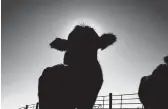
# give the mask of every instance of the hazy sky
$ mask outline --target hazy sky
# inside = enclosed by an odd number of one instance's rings
[[[36,0],[2,0],[2,43],[2,92],[2,109],[17,109],[27,104],[31,104],[37,102],[37,91],[38,79],[44,68],[60,63],[62,63],[63,53],[49,48],[49,43],[55,39],[55,37],[67,38],[68,34],[76,23],[83,22],[92,26],[96,29],[99,35],[106,32],[112,32],[117,35],[118,40],[114,45],[109,47],[103,51],[99,51],[98,56],[104,75],[104,83],[99,94],[102,95],[106,95],[110,92],[115,94],[132,93],[136,93],[138,90],[139,83],[142,76],[149,75],[158,64],[163,63],[162,58],[168,54],[168,4],[167,0],[100,0]]]

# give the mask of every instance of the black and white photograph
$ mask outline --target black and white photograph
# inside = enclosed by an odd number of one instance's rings
[[[1,109],[168,109],[168,0],[1,0]]]

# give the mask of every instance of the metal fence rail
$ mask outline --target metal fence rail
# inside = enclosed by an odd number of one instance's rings
[[[140,109],[144,109],[142,104],[140,103],[139,98],[137,93],[129,94],[121,94],[117,95],[110,93],[108,94],[110,95],[102,96],[98,96],[94,106],[93,109],[129,109],[127,108],[131,109],[129,108]],[[21,109],[39,109],[39,104],[38,102],[35,104],[27,105],[24,107],[18,108]]]

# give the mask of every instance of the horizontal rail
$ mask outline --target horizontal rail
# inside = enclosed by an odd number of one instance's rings
[[[112,96],[119,96],[132,95],[137,95],[139,93],[135,93],[131,94],[117,94]]]
[[[130,104],[142,104],[140,103],[122,103],[123,104],[127,105]],[[114,103],[111,104],[114,105],[121,105],[121,103]],[[103,105],[110,105],[108,104],[100,104]],[[97,105],[99,104],[94,104]]]
[[[110,105],[108,104],[100,104],[103,105]],[[97,105],[96,103],[95,105]]]
[[[98,101],[110,101],[108,100],[95,100]]]
[[[118,99],[111,99],[114,100],[129,100],[140,99],[138,98],[127,98],[121,99],[122,98]]]
[[[107,97],[105,96],[97,96],[100,97]]]
[[[125,98],[123,99],[121,100],[131,100],[140,99],[138,98]]]
[[[142,104],[140,103],[122,103],[122,105],[125,104],[125,105],[132,104]],[[121,103],[113,103],[113,105],[121,105]]]

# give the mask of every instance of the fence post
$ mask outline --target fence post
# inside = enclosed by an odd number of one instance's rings
[[[103,109],[104,109],[104,96],[103,98]]]
[[[122,109],[122,94],[121,97],[121,104],[120,109]]]
[[[109,109],[112,109],[112,93],[109,93]]]
[[[26,105],[25,109],[28,109],[28,105]]]
[[[36,105],[36,109],[38,109],[39,103],[37,101]]]

